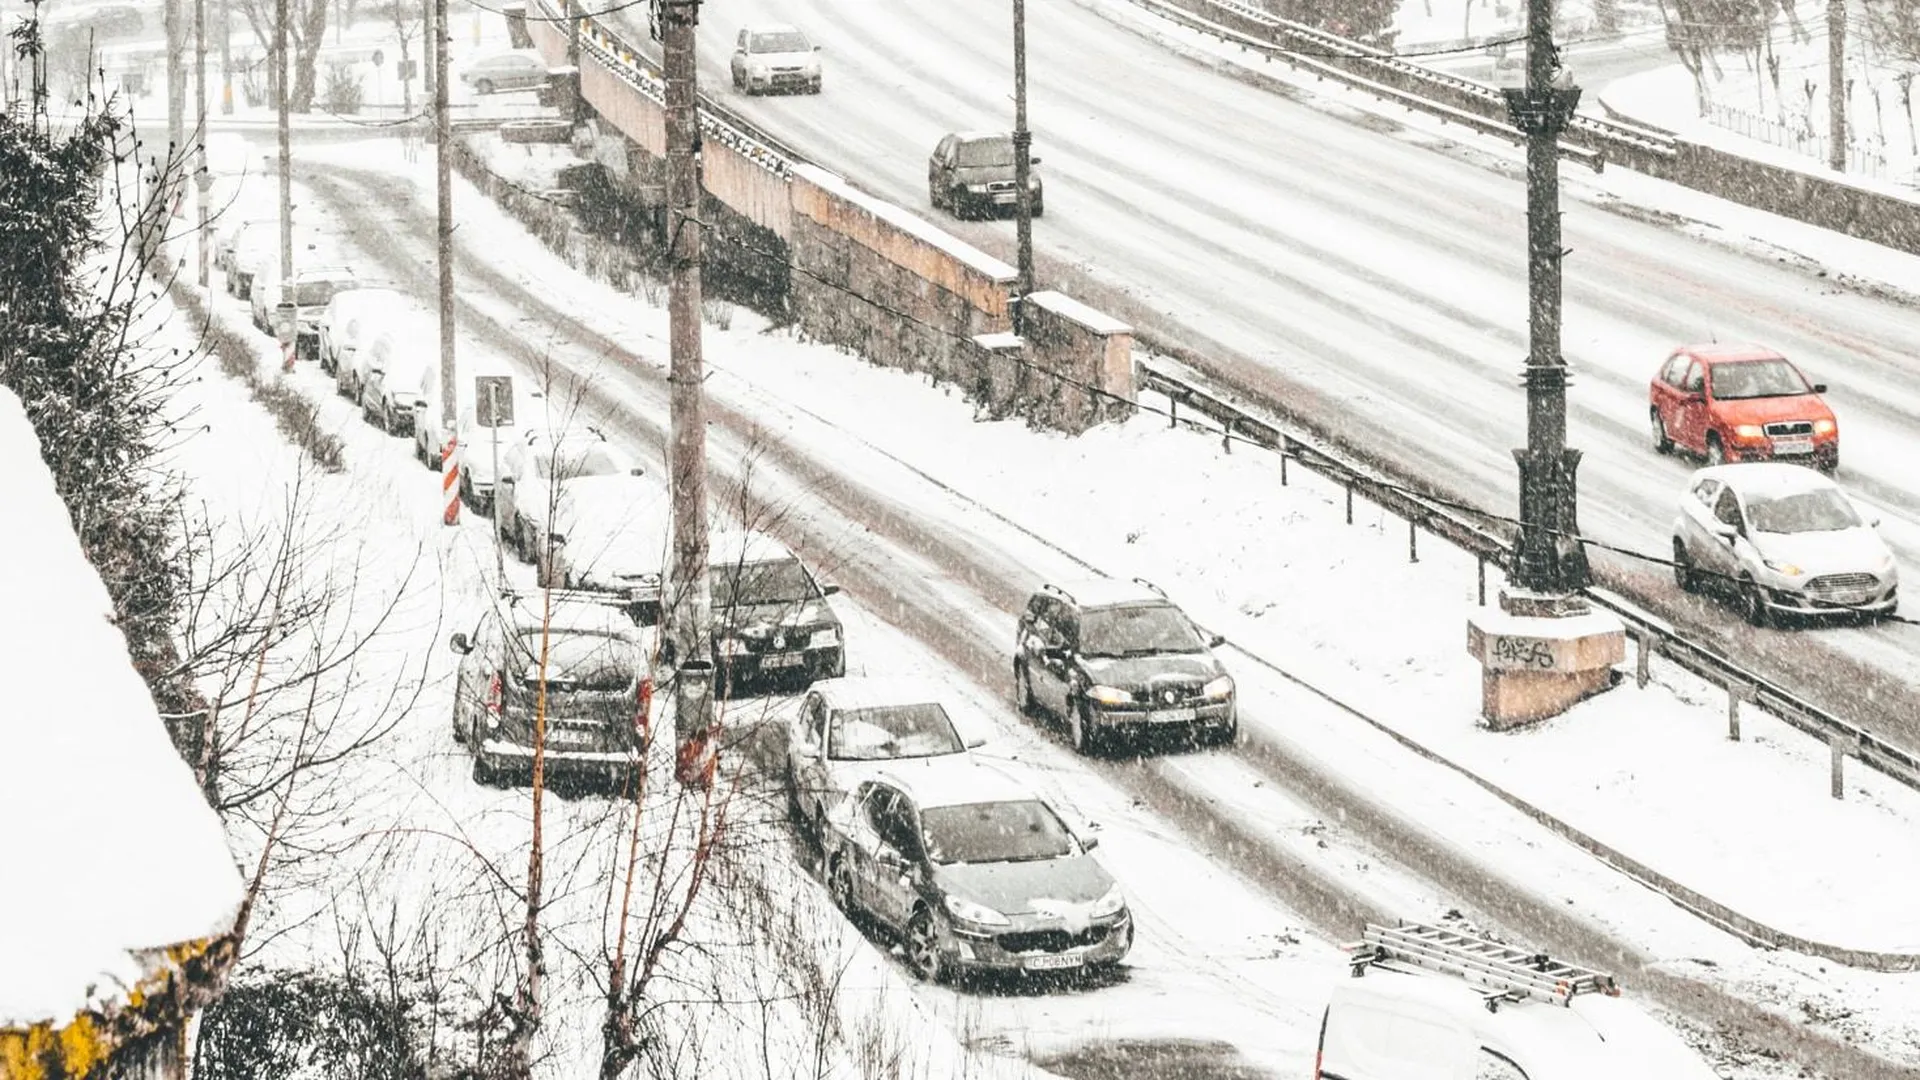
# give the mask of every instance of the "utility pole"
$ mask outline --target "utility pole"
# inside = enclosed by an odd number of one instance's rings
[[[1031,134],[1027,126],[1026,92],[1025,0],[1013,0],[1014,35],[1015,121],[1012,139],[1015,162],[1017,268],[1016,296],[1012,321],[1014,333],[1022,332],[1025,322],[1026,299],[1033,289],[1032,206],[1030,183],[1030,162]]]
[[[276,0],[275,45],[275,75],[278,131],[280,267],[282,284],[290,281],[293,268],[290,129],[289,96],[288,32],[289,8],[288,0]]]
[[[1503,90],[1515,126],[1527,136],[1527,213],[1528,227],[1529,355],[1524,377],[1527,399],[1527,447],[1514,453],[1519,466],[1521,531],[1511,581],[1524,591],[1556,598],[1570,598],[1590,582],[1584,550],[1578,539],[1575,474],[1581,453],[1566,447],[1566,364],[1561,353],[1562,245],[1558,182],[1558,139],[1579,104],[1580,92],[1561,68],[1552,35],[1553,0],[1533,0],[1527,6],[1527,75],[1525,87]]]
[[[434,42],[434,112],[436,148],[438,298],[442,429],[450,435],[457,430],[457,389],[455,363],[455,329],[453,283],[453,222],[450,151],[451,133],[447,80],[447,0],[434,0],[433,38]],[[458,521],[458,495],[448,503],[443,520],[449,526]]]
[[[675,721],[682,784],[697,784],[708,754],[713,723],[711,695],[712,658],[701,311],[700,133],[697,97],[696,32],[700,0],[657,0],[663,47],[668,209],[670,357],[670,441],[668,456],[673,541],[667,584],[670,607],[668,629],[677,662]]]
[[[1828,0],[1830,140],[1829,164],[1833,170],[1845,173],[1847,161],[1847,91],[1845,74],[1846,0]]]
[[[211,182],[206,151],[207,125],[207,90],[206,79],[207,53],[205,9],[206,0],[194,0],[195,80],[197,150],[195,176],[196,181],[198,284],[203,290],[209,288],[210,276],[209,199]]]
[[[426,83],[422,92],[427,95],[434,95],[436,86],[439,81],[434,74],[439,68],[438,54],[442,51],[440,45],[441,31],[437,24],[435,16],[435,0],[422,0],[424,28],[423,41],[428,51],[422,62],[423,77]]]
[[[177,163],[186,160],[187,148],[184,129],[186,78],[184,66],[185,44],[182,4],[183,0],[164,0],[163,23],[168,53],[166,65],[169,151],[169,189],[184,179],[177,174]]]

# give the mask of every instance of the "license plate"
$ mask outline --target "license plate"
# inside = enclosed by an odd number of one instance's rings
[[[1776,437],[1772,440],[1773,451],[1777,454],[1789,455],[1806,454],[1811,454],[1814,448],[1812,438],[1804,436]]]
[[[1184,707],[1180,708],[1157,710],[1150,713],[1150,721],[1156,723],[1181,723],[1190,722],[1196,719],[1198,713],[1194,707]]]
[[[997,203],[1010,204],[1017,201],[1017,195],[1013,193],[1000,193],[993,196],[993,201]]]
[[[564,729],[555,729],[548,732],[547,736],[549,744],[556,747],[577,747],[591,744],[594,740],[594,733],[589,731],[579,731]]]
[[[1084,965],[1084,957],[1076,952],[1067,954],[1052,954],[1031,956],[1023,959],[1022,963],[1024,967],[1034,970],[1052,970],[1076,968]]]
[[[778,653],[765,655],[761,660],[760,664],[761,668],[788,668],[801,666],[805,660],[804,655],[797,653]]]

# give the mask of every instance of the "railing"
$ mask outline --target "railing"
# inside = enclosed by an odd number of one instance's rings
[[[1824,164],[1828,161],[1831,145],[1830,137],[1809,130],[1804,123],[1790,124],[1731,105],[1715,103],[1709,106],[1708,120],[1716,126],[1737,134],[1796,152]],[[1847,173],[1885,180],[1888,175],[1888,161],[1884,150],[1850,141],[1847,147]]]
[[[1424,67],[1385,51],[1328,32],[1280,18],[1236,0],[1132,0],[1138,4],[1183,25],[1288,62],[1294,66],[1487,133],[1518,141],[1525,137],[1509,123],[1505,98],[1499,89],[1477,81]],[[1671,159],[1679,152],[1671,134],[1634,124],[1576,114],[1561,140],[1562,156],[1600,170],[1607,160],[1643,155]]]
[[[1348,521],[1351,523],[1355,493],[1408,522],[1410,558],[1416,555],[1415,534],[1421,528],[1475,556],[1480,565],[1479,601],[1485,603],[1485,565],[1510,566],[1512,540],[1471,521],[1468,516],[1325,448],[1228,392],[1210,386],[1204,376],[1168,358],[1136,359],[1136,386],[1168,397],[1176,423],[1182,406],[1215,421],[1226,435],[1250,442],[1282,455],[1283,482],[1288,461],[1296,461],[1346,487]],[[1764,678],[1715,649],[1686,637],[1669,623],[1610,590],[1594,586],[1585,591],[1589,601],[1622,619],[1637,644],[1637,680],[1645,686],[1650,655],[1657,655],[1723,688],[1728,695],[1729,736],[1739,737],[1739,710],[1743,701],[1763,709],[1801,731],[1825,742],[1832,751],[1833,795],[1840,798],[1842,761],[1849,756],[1908,786],[1920,790],[1920,756],[1814,706],[1790,690]]]

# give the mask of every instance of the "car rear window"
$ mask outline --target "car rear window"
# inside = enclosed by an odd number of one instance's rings
[[[1061,858],[1072,853],[1071,835],[1051,809],[1037,799],[935,807],[927,809],[921,814],[928,856],[938,863],[983,863],[1033,861]]]
[[[944,708],[936,703],[926,703],[840,710],[834,713],[830,740],[831,758],[838,760],[881,760],[933,756],[963,752],[964,746]]]
[[[546,679],[551,689],[556,683],[574,691],[621,691],[633,687],[638,677],[639,659],[637,651],[629,641],[617,636],[580,631],[564,631],[547,634]],[[520,632],[511,668],[522,685],[535,685],[540,681],[541,630],[534,628]]]

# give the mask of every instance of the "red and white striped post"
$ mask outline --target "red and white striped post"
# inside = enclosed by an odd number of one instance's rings
[[[456,459],[457,435],[450,435],[444,449],[442,458],[443,476],[444,524],[449,526],[458,524],[460,505],[460,486],[459,467]]]
[[[293,341],[288,341],[283,344],[283,362],[282,369],[283,373],[292,373],[295,369],[296,346]]]

